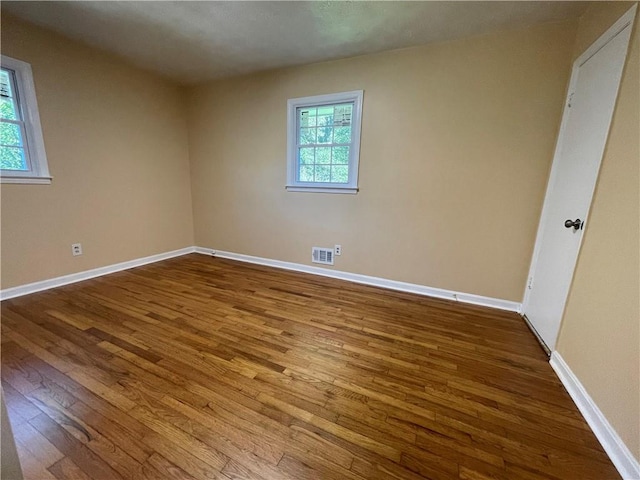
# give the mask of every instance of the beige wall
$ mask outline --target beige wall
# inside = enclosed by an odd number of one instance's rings
[[[509,32],[218,81],[190,90],[189,129],[196,245],[305,264],[310,263],[311,246],[342,245],[344,254],[336,259],[336,269],[521,302],[568,79],[576,24],[560,23]],[[360,191],[356,196],[286,192],[286,103],[289,98],[364,88],[364,99],[360,167]]]
[[[170,83],[126,65],[111,57],[38,28],[3,15],[1,37],[3,54],[31,63],[33,70],[46,150],[53,181],[51,185],[2,185],[2,251],[2,289],[193,245],[193,234],[184,92]],[[84,254],[78,257],[71,256],[71,243],[82,242]]]
[[[640,61],[640,36],[637,24],[631,44],[596,191],[560,333],[557,349],[634,455],[640,461],[640,281],[638,275],[640,260]],[[577,56],[629,7],[612,4],[590,7],[580,23]]]

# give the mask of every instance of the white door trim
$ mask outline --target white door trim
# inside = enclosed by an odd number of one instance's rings
[[[535,272],[540,252],[544,229],[548,213],[550,196],[556,181],[558,166],[557,160],[560,154],[566,132],[566,126],[568,121],[571,96],[575,89],[578,78],[578,69],[621,32],[632,24],[636,16],[637,4],[635,4],[623,15],[583,53],[575,61],[572,68],[572,72],[566,97],[560,129],[554,153],[553,162],[545,195],[543,207],[537,231],[535,244],[522,302],[522,312],[526,313],[530,297],[532,282],[535,283]],[[591,207],[591,203],[584,218],[585,229],[588,225],[588,219]],[[579,239],[578,250],[578,258],[584,236],[584,232]],[[595,192],[597,181],[591,194],[592,199]],[[606,127],[609,131],[613,116]]]

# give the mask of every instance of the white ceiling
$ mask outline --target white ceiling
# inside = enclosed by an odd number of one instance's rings
[[[112,52],[141,67],[161,74],[183,84],[192,84],[216,78],[257,71],[347,57],[481,34],[496,30],[508,29],[578,17],[586,8],[586,2],[560,1],[505,1],[469,2],[463,1],[381,2],[291,1],[201,2],[114,1],[15,2],[2,0],[2,10],[90,45]]]

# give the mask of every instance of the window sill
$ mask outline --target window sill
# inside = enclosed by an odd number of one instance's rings
[[[286,190],[290,192],[317,193],[344,194],[357,194],[359,189],[356,187],[326,187],[304,186],[286,186]]]
[[[52,177],[45,177],[23,176],[0,176],[0,183],[5,184],[40,184],[42,185],[47,184],[51,184],[52,180]]]

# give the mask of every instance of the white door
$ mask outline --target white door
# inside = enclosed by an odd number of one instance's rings
[[[589,210],[606,142],[624,64],[635,11],[635,7],[617,22],[574,63],[567,103],[565,108],[539,228],[527,287],[523,304],[523,311],[530,323],[550,350],[554,349],[573,274]]]

